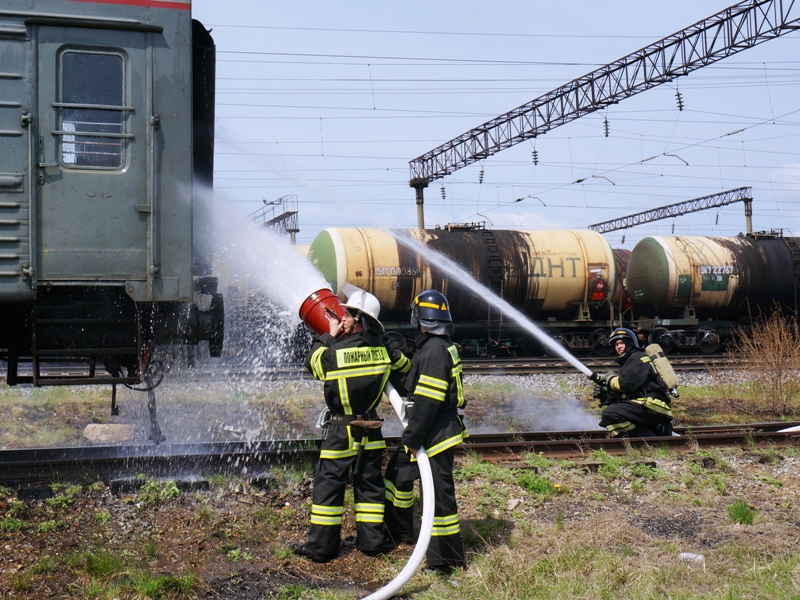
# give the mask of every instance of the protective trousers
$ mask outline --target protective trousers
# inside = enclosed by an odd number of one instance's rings
[[[670,421],[662,415],[650,410],[641,404],[630,400],[622,400],[609,405],[602,411],[599,425],[606,428],[612,437],[651,437],[659,434],[659,427],[665,422]]]
[[[459,522],[453,477],[454,448],[443,451],[429,458],[433,478],[435,501],[434,522],[431,539],[426,554],[427,564],[432,567],[457,567],[465,565],[465,556]],[[414,481],[420,477],[417,465],[403,449],[399,448],[391,457],[386,473],[386,498],[385,519],[387,530],[394,541],[412,542],[416,539],[414,535]]]
[[[339,553],[345,491],[349,475],[357,460],[356,454],[337,458],[320,458],[315,474],[312,497],[311,522],[306,547],[320,554],[334,556]],[[381,474],[382,450],[363,450],[358,472],[353,473],[354,507],[356,526],[356,547],[365,552],[376,551],[386,543],[386,530],[383,522],[384,512],[384,490]]]

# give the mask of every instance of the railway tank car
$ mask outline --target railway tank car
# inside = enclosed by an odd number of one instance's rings
[[[786,238],[773,234],[757,234],[737,237],[663,236],[642,238],[633,249],[627,266],[626,287],[639,318],[632,324],[635,328],[649,332],[649,340],[657,342],[667,351],[696,347],[704,352],[714,352],[735,334],[736,328],[747,328],[752,317],[770,313],[777,305],[787,314],[797,315],[797,288],[800,271],[800,238]]]
[[[0,358],[7,362],[8,384],[140,383],[156,344],[195,344],[207,340],[212,356],[222,352],[224,307],[213,276],[208,241],[210,210],[200,202],[198,190],[213,179],[214,42],[203,26],[191,19],[190,0],[16,0],[0,8],[0,218]],[[49,361],[79,361],[89,366],[87,376],[58,377],[46,375],[42,367]],[[31,362],[32,376],[23,375],[18,365]]]
[[[381,318],[390,329],[408,329],[409,308],[414,297],[424,289],[435,288],[446,294],[451,304],[451,312],[458,321],[457,336],[469,354],[486,355],[504,349],[514,354],[519,347],[527,354],[533,341],[512,322],[481,298],[480,293],[456,283],[450,275],[429,264],[427,258],[399,241],[404,235],[416,239],[426,247],[444,254],[465,269],[475,279],[531,318],[544,325],[553,336],[570,349],[608,353],[608,321],[614,300],[620,301],[622,290],[618,282],[614,250],[601,235],[590,230],[542,231],[490,230],[478,229],[388,230],[363,228],[331,228],[323,231],[313,240],[307,256],[336,291],[342,290],[345,281],[373,293],[381,302]]]

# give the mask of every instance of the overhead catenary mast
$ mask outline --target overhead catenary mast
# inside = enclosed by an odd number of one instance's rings
[[[536,99],[476,127],[410,161],[410,186],[416,190],[418,228],[424,228],[424,189],[429,183],[523,141],[534,138],[554,128],[727,57],[800,28],[800,15],[792,13],[795,6],[795,0],[744,0],[682,30],[574,80]]]

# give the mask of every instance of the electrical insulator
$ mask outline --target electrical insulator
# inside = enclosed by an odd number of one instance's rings
[[[671,229],[671,234],[674,234],[675,232],[675,225],[673,221]]]
[[[621,242],[621,245],[625,243],[625,237],[626,237],[624,233],[622,237],[620,244]]]
[[[440,191],[442,199],[446,199],[446,190],[443,184]]]
[[[484,180],[484,171],[482,168],[479,172],[479,183],[482,184]]]
[[[715,225],[718,225],[719,221],[719,213],[716,213],[715,221]]]
[[[539,161],[538,153],[537,149],[534,148],[532,151],[532,160],[534,165],[538,165],[538,159]]]
[[[607,117],[606,119],[605,117],[603,126],[604,128],[604,135],[605,137],[609,137],[609,123]]]
[[[682,96],[679,90],[677,90],[675,95],[677,102],[677,104],[679,111],[682,111],[684,107]]]

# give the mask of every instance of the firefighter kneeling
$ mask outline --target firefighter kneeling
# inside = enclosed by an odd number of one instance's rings
[[[603,375],[594,373],[589,377],[596,383],[594,395],[604,407],[599,425],[607,429],[610,436],[639,437],[668,436],[672,434],[672,414],[669,390],[659,376],[648,354],[641,350],[635,334],[628,328],[616,328],[609,339],[617,354],[617,361],[620,365],[618,374],[610,373]]]

